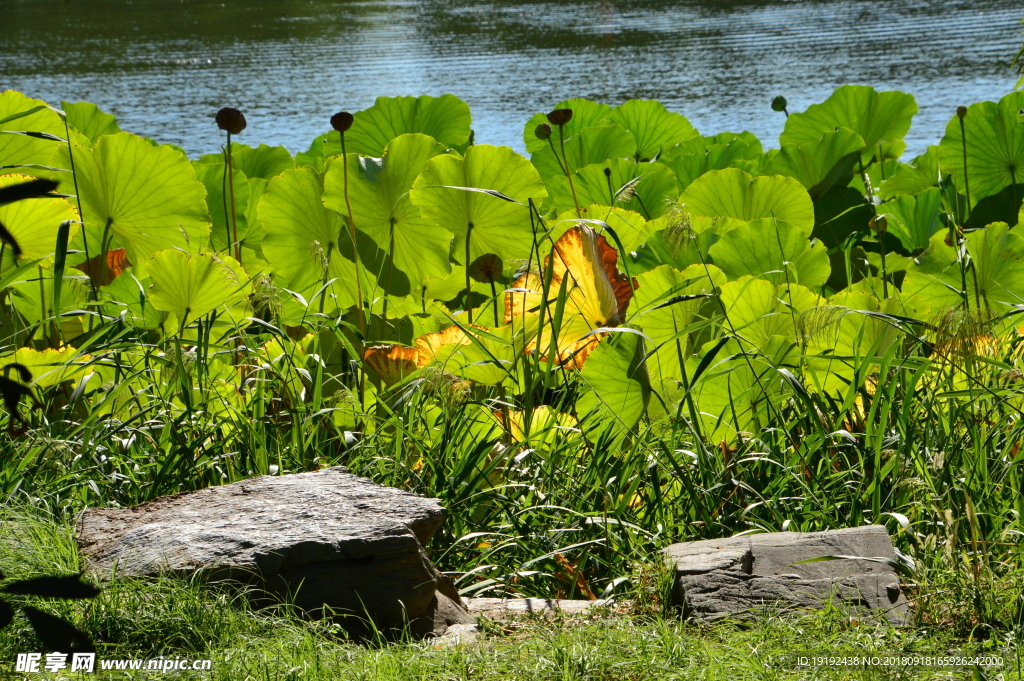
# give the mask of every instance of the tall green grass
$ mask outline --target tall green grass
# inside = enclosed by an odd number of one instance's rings
[[[1022,510],[1020,376],[1013,368],[1020,341],[1001,344],[1002,357],[979,351],[973,338],[957,344],[908,333],[882,357],[865,357],[855,369],[860,377],[841,398],[800,389],[787,399],[756,405],[760,430],[717,445],[697,438],[687,418],[650,419],[625,437],[585,414],[573,425],[517,437],[494,423],[482,425],[479,412],[527,411],[542,405],[573,414],[574,376],[529,357],[525,373],[535,382],[513,398],[500,388],[468,387],[441,372],[402,386],[371,413],[356,413],[349,386],[308,391],[306,399],[295,399],[296,378],[284,364],[268,369],[246,410],[206,411],[200,401],[188,407],[181,401],[182,377],[165,372],[146,395],[127,392],[128,380],[105,385],[102,399],[85,402],[62,387],[47,392],[26,437],[0,440],[0,491],[66,517],[89,505],[132,505],[164,495],[274,472],[280,474],[339,464],[382,483],[439,498],[448,510],[448,519],[428,549],[466,594],[584,597],[629,592],[632,572],[668,543],[751,531],[816,530],[869,523],[884,523],[913,566],[916,598],[927,604],[937,591],[957,589],[959,607],[924,608],[931,618],[946,618],[962,627],[1007,628],[1021,616],[999,593],[1000,584],[1019,569]],[[183,362],[169,347],[149,346],[119,367],[125,377],[172,365],[198,386],[208,379],[218,347],[200,340]],[[123,331],[98,334],[79,351],[96,357],[118,357],[119,348],[139,347]],[[343,331],[325,324],[309,354],[329,353]],[[127,422],[110,417],[106,401],[137,401],[141,408]],[[798,366],[790,366],[795,384],[805,379]],[[242,359],[263,360],[242,345]]]

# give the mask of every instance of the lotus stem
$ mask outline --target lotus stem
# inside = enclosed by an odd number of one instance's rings
[[[466,296],[464,304],[468,315],[468,320],[471,325],[473,322],[473,312],[471,304],[471,297],[472,291],[471,286],[470,263],[471,241],[472,230],[474,226],[472,222],[468,222],[465,246],[465,284]]]
[[[349,194],[349,187],[346,144],[344,131],[340,131],[342,152],[343,181],[344,185],[344,196],[346,205],[350,237],[352,243],[356,282],[356,302],[358,314],[358,324],[361,333],[365,336],[366,330],[366,325],[361,288],[361,271],[356,232]]]
[[[582,219],[582,213],[575,189],[571,171],[569,167],[564,145],[564,125],[559,125],[559,139],[565,173],[569,183],[575,206],[577,217]]]
[[[963,166],[967,216],[964,221],[965,224],[970,218],[971,208],[968,171],[967,164],[967,145],[965,125],[964,120],[967,113],[967,107],[960,105],[957,110],[957,115],[959,119],[959,124],[961,132]]]
[[[231,132],[227,131],[227,145],[225,149],[226,162],[225,169],[225,180],[228,190],[225,196],[225,204],[230,204],[230,211],[226,211],[225,219],[226,225],[230,224],[229,239],[229,253],[233,250],[236,261],[241,262],[240,247],[238,240],[236,210],[234,191],[233,172],[233,161],[231,145]]]
[[[85,253],[86,263],[88,263],[91,296],[91,300],[95,301],[98,300],[97,288],[92,276],[87,234],[77,180],[77,174],[73,154],[73,146],[71,142],[69,125],[65,114],[64,119],[71,169],[80,221],[82,228],[83,245]],[[90,314],[90,320],[89,327],[91,331],[93,318]]]
[[[217,112],[215,119],[218,127],[227,133],[227,144],[225,150],[226,161],[225,166],[225,181],[228,186],[227,194],[230,199],[230,230],[228,236],[229,245],[227,250],[229,254],[233,251],[236,261],[241,262],[240,247],[237,237],[237,225],[233,184],[233,164],[231,146],[231,140],[232,134],[240,134],[247,126],[247,121],[240,110],[230,107],[224,107]],[[228,211],[226,210],[225,220],[228,224]]]
[[[889,298],[888,291],[886,255],[886,243],[885,236],[886,228],[885,221],[880,219],[874,202],[873,191],[870,178],[866,171],[862,166],[861,173],[868,200],[871,206],[873,214],[872,223],[878,236],[880,249],[883,292],[883,299]]]

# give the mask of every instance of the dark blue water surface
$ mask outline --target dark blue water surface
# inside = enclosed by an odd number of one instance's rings
[[[1009,63],[1022,41],[1020,21],[1024,7],[1018,0],[722,0],[569,2],[394,0],[246,0],[83,0],[76,2],[1,0],[0,89],[12,88],[52,102],[88,100],[117,115],[122,128],[184,147],[192,155],[219,150],[222,140],[211,116],[221,105],[239,106],[250,124],[238,141],[286,145],[292,152],[304,149],[338,109],[365,109],[380,95],[454,93],[471,104],[477,141],[523,149],[522,127],[529,116],[569,97],[581,96],[616,104],[631,98],[655,98],[688,117],[702,133],[749,130],[774,147],[785,120],[768,107],[773,96],[784,93],[794,111],[826,98],[839,84],[856,83],[914,93],[921,109],[908,136],[908,157],[938,140],[957,105],[1003,96],[1016,82]]]

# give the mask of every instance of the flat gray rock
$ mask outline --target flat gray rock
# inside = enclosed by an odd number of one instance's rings
[[[892,565],[876,561],[851,558],[805,563],[799,561],[830,556],[845,556],[896,561],[895,551],[885,527],[874,525],[821,532],[805,533],[788,532],[753,534],[730,538],[679,543],[665,549],[667,561],[675,573],[674,602],[689,616],[710,619],[746,612],[765,606],[819,608],[828,601],[851,610],[870,610],[894,625],[905,625],[908,604],[900,590],[899,579]]]
[[[434,500],[379,485],[337,467],[303,474],[259,477],[231,484],[168,496],[128,509],[87,509],[78,521],[77,540],[88,569],[104,579],[115,569],[120,576],[154,576],[162,572],[185,574],[201,572],[213,580],[228,579],[254,585],[273,599],[288,594],[310,616],[350,615],[339,620],[356,636],[371,630],[366,619],[383,632],[400,628],[408,621],[414,634],[442,634],[450,624],[473,622],[450,581],[434,569],[423,548],[444,519],[444,509]]]
[[[483,616],[493,620],[505,620],[515,616],[536,615],[551,616],[557,613],[570,614],[581,614],[594,607],[606,605],[609,601],[604,599],[594,600],[574,600],[531,598],[514,598],[510,599],[490,598],[463,598],[470,614]]]

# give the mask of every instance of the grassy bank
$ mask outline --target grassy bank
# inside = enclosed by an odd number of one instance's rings
[[[68,522],[85,506],[127,506],[184,490],[341,464],[380,483],[441,499],[449,515],[427,550],[465,596],[615,597],[627,610],[612,620],[498,631],[466,650],[436,650],[428,644],[354,648],[315,626],[248,610],[202,585],[118,583],[93,603],[66,607],[73,620],[114,653],[219,655],[226,675],[278,678],[293,672],[328,678],[419,666],[430,674],[545,678],[650,675],[648,664],[732,678],[780,673],[778,655],[808,640],[822,650],[866,645],[1009,650],[1021,636],[1024,437],[1024,248],[1019,121],[1024,92],[955,110],[943,138],[911,162],[900,161],[917,104],[911,94],[844,85],[823,103],[792,113],[782,97],[763,113],[788,117],[777,150],[747,133],[700,134],[683,116],[649,100],[612,106],[577,98],[531,117],[523,130],[529,157],[474,141],[468,104],[453,96],[385,98],[355,115],[340,111],[306,153],[236,144],[245,115],[225,107],[215,121],[226,133],[225,153],[196,159],[122,131],[112,117],[83,102],[56,110],[18,93],[1,93],[0,188],[15,199],[34,174],[52,178],[56,189],[0,205],[0,359],[7,437],[0,439],[0,493],[21,516],[6,519],[7,575],[77,571]],[[668,543],[760,531],[819,530],[875,523],[886,525],[900,553],[917,629],[895,633],[825,615],[764,618],[754,628],[693,628],[661,613],[649,567]],[[21,625],[0,633],[14,646],[30,646]]]
[[[331,625],[305,622],[283,611],[252,610],[242,597],[200,583],[171,578],[154,581],[115,580],[95,600],[59,604],[21,601],[69,619],[97,641],[100,660],[173,658],[211,661],[210,672],[133,673],[130,678],[289,679],[327,680],[344,679],[604,680],[683,679],[1022,679],[1024,633],[1019,620],[1006,619],[1002,626],[979,626],[963,606],[972,588],[950,570],[931,598],[916,601],[916,627],[902,629],[852,620],[838,612],[764,612],[751,622],[704,625],[682,622],[664,611],[664,585],[649,570],[638,573],[637,586],[617,604],[578,618],[530,619],[485,624],[481,638],[465,645],[438,645],[435,641],[358,644],[346,642]],[[76,572],[79,566],[70,526],[34,511],[6,509],[0,522],[0,570],[10,578],[22,579],[46,574]],[[894,657],[976,656],[1002,658],[1001,665],[814,665],[813,656],[865,656]],[[22,615],[0,634],[0,671],[13,670],[13,653],[42,650]],[[1012,609],[1024,583],[1019,577],[986,591],[994,606]],[[89,678],[126,678],[125,671],[110,671]]]

